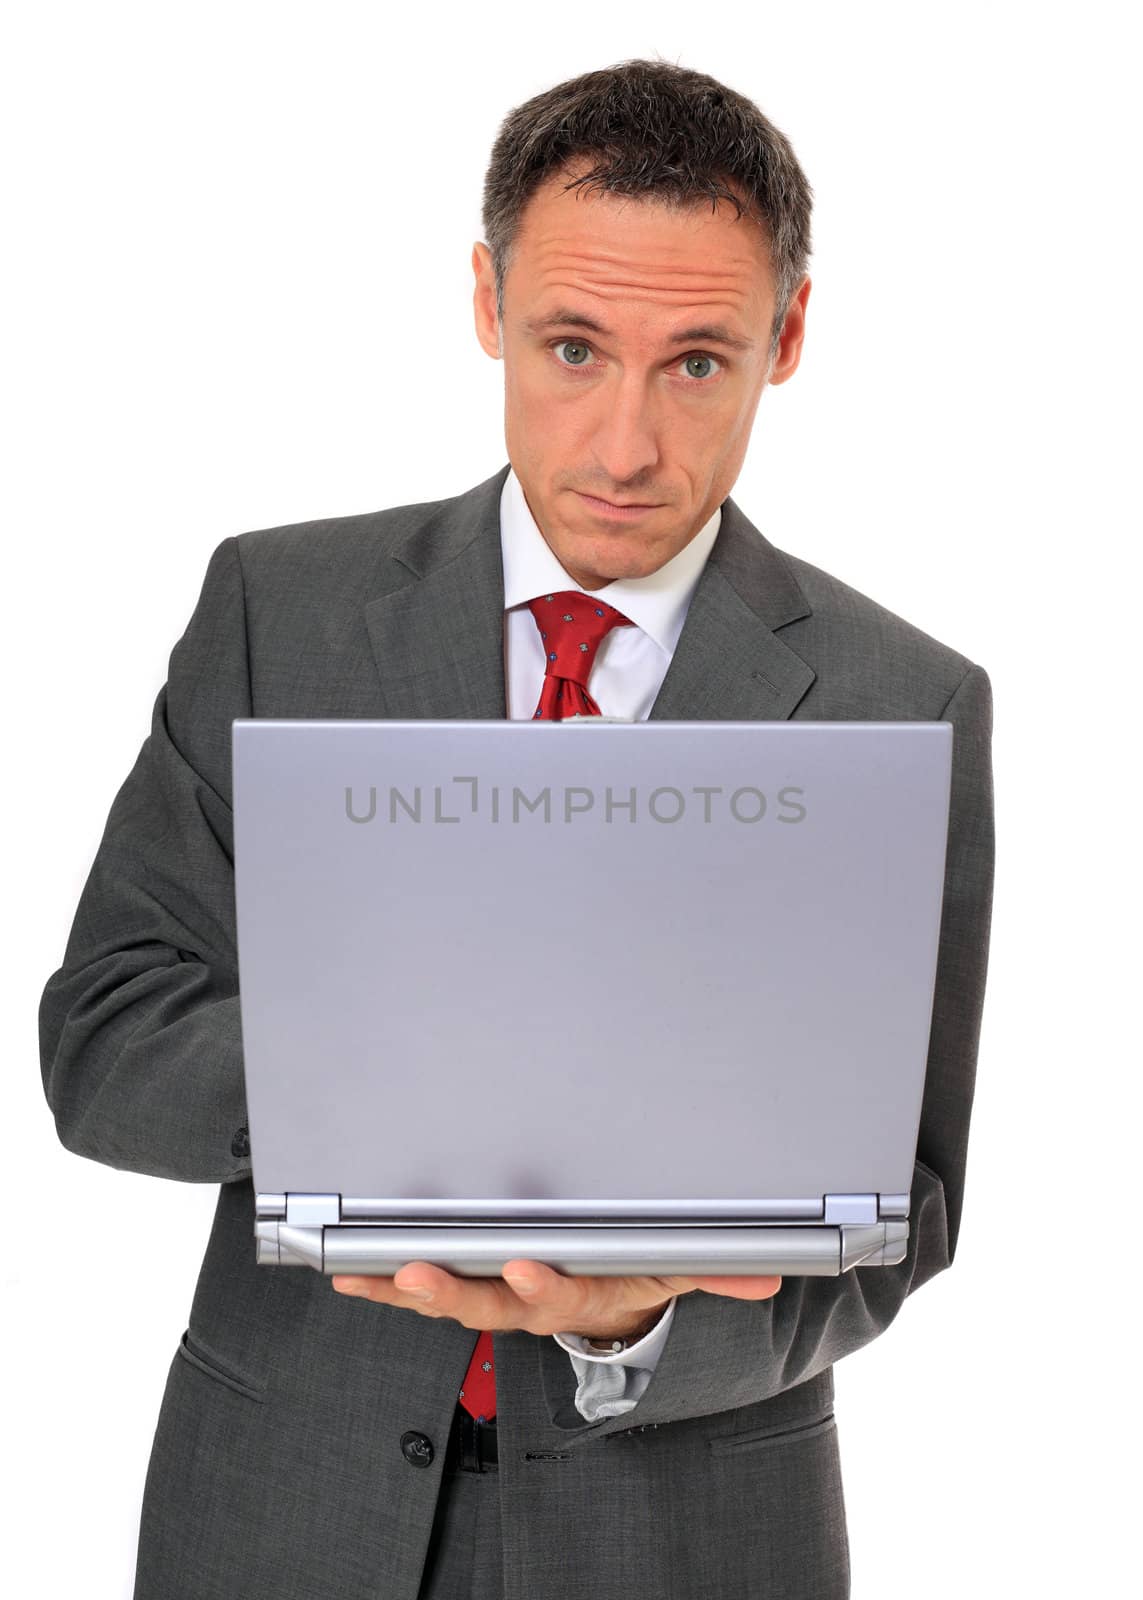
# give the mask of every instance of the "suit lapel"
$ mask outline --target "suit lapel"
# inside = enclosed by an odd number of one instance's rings
[[[720,529],[691,601],[680,638],[650,716],[654,720],[784,720],[790,716],[817,676],[808,664],[777,636],[774,629],[810,614],[810,607],[780,553],[764,538],[729,497],[723,503]]]
[[[503,646],[503,578],[499,524],[499,498],[508,466],[469,492],[446,502],[392,552],[387,588],[368,602],[364,611],[379,674],[385,717],[406,719],[504,719],[506,712]],[[814,680],[814,671],[773,631],[811,611],[783,558],[729,498],[724,502],[719,533],[693,596],[675,653],[650,715],[655,720],[781,720],[789,717]]]
[[[506,710],[503,651],[503,573],[499,528],[499,501],[508,466],[467,493],[447,502],[395,550],[390,568],[391,588],[365,606],[366,621],[380,678],[385,717],[397,719],[504,719]]]

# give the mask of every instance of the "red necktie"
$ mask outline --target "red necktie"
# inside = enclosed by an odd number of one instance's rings
[[[586,684],[600,644],[607,633],[617,625],[633,625],[624,615],[603,601],[576,591],[565,591],[543,596],[531,601],[529,607],[537,623],[545,649],[545,677],[534,719],[560,720],[575,714],[600,715],[600,708],[587,691]]]
[[[561,720],[573,714],[601,715],[599,707],[585,687],[601,640],[616,625],[633,625],[629,619],[605,602],[577,591],[564,591],[540,597],[528,603],[545,645],[545,678],[534,719]],[[490,1420],[496,1413],[496,1400],[492,1334],[488,1331],[480,1332],[459,1396],[460,1404],[478,1421]]]

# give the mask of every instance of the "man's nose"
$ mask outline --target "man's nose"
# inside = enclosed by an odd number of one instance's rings
[[[659,455],[657,418],[644,381],[636,373],[623,376],[614,386],[602,385],[599,399],[601,409],[593,441],[594,458],[615,484],[623,484],[658,465]],[[631,490],[633,497],[637,499],[637,491]]]

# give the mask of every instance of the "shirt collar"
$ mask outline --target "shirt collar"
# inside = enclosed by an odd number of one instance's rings
[[[688,606],[722,522],[720,506],[697,534],[672,559],[655,572],[643,577],[618,579],[591,593],[619,610],[669,654],[673,654],[684,624]],[[540,532],[514,470],[509,470],[500,496],[500,525],[504,580],[504,602],[506,610],[526,603],[538,595],[569,589],[578,590],[579,586],[570,578]]]

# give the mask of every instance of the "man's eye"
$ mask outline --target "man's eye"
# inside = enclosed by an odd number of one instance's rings
[[[721,363],[714,357],[699,352],[682,359],[687,371],[687,376],[696,381],[705,381],[721,370]],[[590,356],[590,347],[582,341],[564,340],[553,346],[560,364],[571,366],[582,366],[587,364]],[[566,356],[559,356],[560,351],[567,352]]]
[[[684,365],[687,371],[687,376],[698,380],[707,379],[720,369],[720,364],[717,359],[705,354],[695,354],[684,358]]]
[[[565,340],[554,347],[557,352],[562,349],[572,352],[567,361],[562,361],[561,364],[572,365],[582,365],[588,360],[589,348],[584,342]]]

